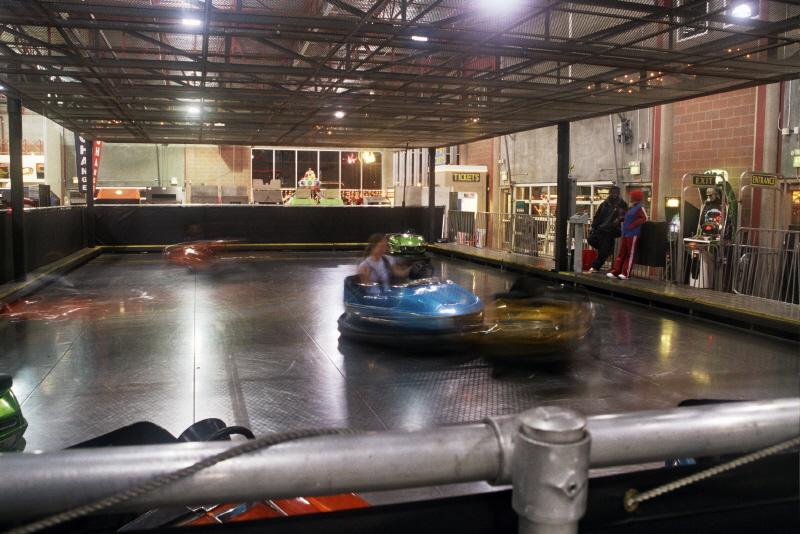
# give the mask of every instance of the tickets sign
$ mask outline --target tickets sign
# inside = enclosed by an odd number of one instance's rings
[[[751,176],[751,185],[756,186],[777,186],[778,182],[778,176],[773,174],[757,174],[753,173]]]
[[[480,173],[454,173],[452,176],[452,182],[470,182],[475,183],[480,182]]]
[[[702,175],[692,175],[692,184],[695,186],[707,187],[709,186],[714,187],[716,184],[716,175],[700,174]]]

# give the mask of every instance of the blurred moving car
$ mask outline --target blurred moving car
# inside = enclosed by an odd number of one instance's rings
[[[562,285],[548,285],[530,278],[519,277],[508,292],[496,294],[494,300],[485,307],[484,316],[487,329],[478,337],[485,347],[498,354],[531,354],[563,351],[582,341],[589,332],[594,316],[593,306],[587,294]]]
[[[431,278],[406,282],[382,288],[375,284],[362,284],[356,275],[345,279],[344,297],[345,311],[337,322],[343,338],[392,346],[423,345],[434,351],[481,347],[486,355],[515,356],[560,352],[583,340],[590,329],[594,314],[593,307],[588,295],[563,286],[547,285],[531,278],[522,277],[516,280],[508,292],[497,294],[492,302],[484,304],[480,298],[455,283]]]

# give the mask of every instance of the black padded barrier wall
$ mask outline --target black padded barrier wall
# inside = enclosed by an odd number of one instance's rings
[[[327,207],[231,206],[200,205],[196,206],[98,206],[94,208],[97,245],[163,245],[201,239],[237,239],[247,243],[283,244],[342,243],[364,243],[372,233],[400,232],[411,229],[426,236],[428,228],[427,208],[414,207],[398,208],[376,207]],[[436,235],[440,235],[444,208],[438,206]]]
[[[30,271],[51,263],[80,250],[86,246],[85,237],[85,228],[86,210],[82,207],[54,207],[25,210],[24,218],[26,269]]]
[[[668,223],[664,222],[647,221],[642,227],[642,231],[636,260],[636,264],[654,267],[665,267],[668,248]]]

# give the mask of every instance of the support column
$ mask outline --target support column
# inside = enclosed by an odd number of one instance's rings
[[[429,193],[428,198],[429,220],[429,232],[428,241],[432,243],[441,236],[436,235],[436,218],[435,195],[435,148],[432,147],[428,149],[428,175]]]
[[[658,120],[654,121],[653,166],[652,180],[653,184],[653,193],[652,204],[658,217],[665,217],[665,196],[675,196],[680,194],[679,187],[673,187],[673,144],[674,104],[666,104],[657,107],[654,114],[658,115]],[[654,220],[657,215],[653,215]]]
[[[93,170],[90,165],[89,178],[87,185],[86,200],[86,246],[91,247],[95,247],[94,205],[94,198],[96,185],[93,178]],[[94,147],[94,139],[88,139],[90,162],[93,161],[92,155]]]
[[[556,271],[565,271],[569,270],[568,261],[567,224],[570,215],[569,210],[570,202],[568,197],[570,192],[569,175],[570,143],[570,122],[558,122],[557,129],[557,200],[556,225],[554,251]]]
[[[13,275],[16,280],[22,280],[26,274],[24,231],[24,196],[22,154],[22,107],[19,99],[11,96],[7,96],[7,106],[9,121],[8,129],[9,133],[10,177],[12,220],[12,245]]]

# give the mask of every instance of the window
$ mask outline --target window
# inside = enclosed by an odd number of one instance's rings
[[[281,187],[285,189],[292,189],[296,187],[296,180],[295,182],[296,171],[295,150],[277,150],[275,153],[275,174],[277,178],[281,180]]]
[[[273,150],[261,149],[254,149],[252,152],[252,179],[255,181],[260,181],[266,185],[273,179],[274,170],[273,165]]]
[[[363,178],[362,183],[365,190],[382,190],[382,154],[379,152],[362,152],[362,174]]]
[[[320,151],[320,170],[318,176],[322,187],[327,188],[339,188],[339,151]]]
[[[299,180],[311,169],[319,180],[318,157],[318,151],[297,151],[297,179]]]
[[[361,180],[360,171],[360,163],[357,152],[341,152],[341,177],[342,189],[360,189]]]

